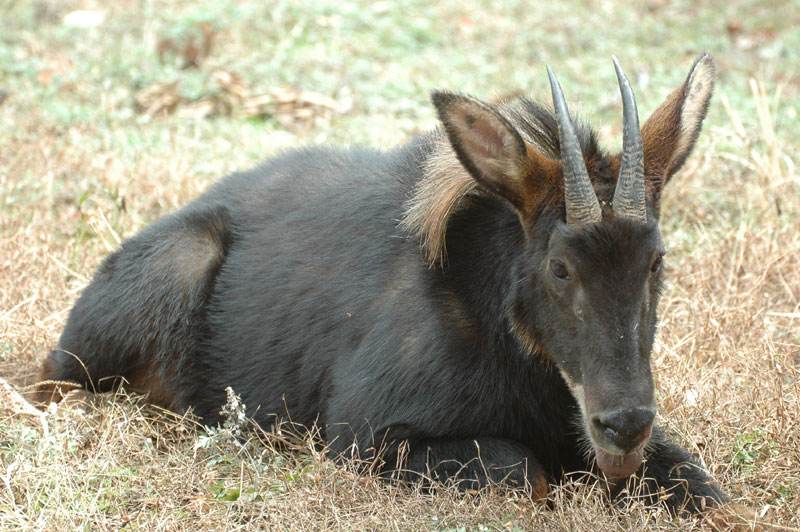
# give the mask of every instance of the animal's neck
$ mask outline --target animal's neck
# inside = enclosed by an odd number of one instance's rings
[[[513,266],[524,247],[524,236],[516,215],[502,200],[489,197],[482,197],[454,215],[447,227],[447,257],[441,274],[444,281],[468,310],[480,336],[492,341],[503,349],[517,348],[508,344],[510,305],[508,295],[513,289],[515,271]]]

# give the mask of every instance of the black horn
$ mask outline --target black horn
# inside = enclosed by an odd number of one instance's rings
[[[612,202],[613,210],[617,215],[631,218],[638,221],[645,222],[647,218],[646,213],[644,171],[644,159],[643,146],[639,123],[638,112],[634,95],[631,86],[616,57],[612,57],[620,88],[623,104],[623,149],[619,175]]]
[[[550,83],[554,108],[558,125],[560,149],[564,177],[566,212],[566,223],[577,225],[600,222],[602,216],[600,206],[592,185],[584,162],[580,144],[575,132],[560,85],[549,65],[547,70]]]

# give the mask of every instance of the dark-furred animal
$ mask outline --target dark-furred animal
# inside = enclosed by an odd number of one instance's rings
[[[449,91],[432,95],[442,126],[392,150],[308,148],[285,153],[250,171],[229,175],[188,205],[128,239],[104,261],[72,310],[58,345],[45,360],[40,376],[46,380],[74,382],[90,390],[107,391],[122,383],[179,412],[191,408],[207,424],[218,422],[227,386],[240,395],[251,416],[265,428],[284,418],[317,429],[332,454],[380,459],[383,474],[404,479],[448,480],[470,488],[503,481],[525,486],[540,497],[565,473],[596,470],[618,485],[635,473],[653,501],[665,498],[670,509],[696,511],[727,498],[688,452],[670,441],[654,423],[656,408],[650,358],[657,324],[657,306],[662,285],[664,248],[659,229],[662,190],[691,154],[706,114],[716,75],[710,55],[699,57],[687,78],[641,126],[629,80],[614,60],[623,102],[623,151],[613,155],[601,150],[591,129],[572,119],[556,76],[548,69],[554,109],[523,98],[493,104]]]

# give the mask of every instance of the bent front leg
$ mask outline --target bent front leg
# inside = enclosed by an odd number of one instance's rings
[[[633,483],[620,482],[613,491],[614,496],[619,495],[627,485],[637,498],[644,497],[645,501],[655,505],[660,499],[675,514],[687,512],[698,513],[710,508],[719,506],[729,500],[719,486],[693,456],[686,450],[669,440],[660,429],[656,427],[648,447],[645,463]]]
[[[412,481],[452,483],[464,490],[479,489],[490,485],[505,484],[525,489],[536,499],[547,497],[548,483],[542,467],[530,449],[514,441],[489,437],[480,437],[472,439],[428,439],[407,441],[395,451],[385,456],[384,473],[403,480]]]

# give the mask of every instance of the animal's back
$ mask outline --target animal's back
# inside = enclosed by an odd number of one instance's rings
[[[418,178],[426,144],[422,142],[393,151],[310,149],[295,151],[271,160],[256,169],[227,176],[185,207],[159,220],[129,240],[104,262],[72,311],[58,346],[46,361],[42,378],[77,382],[97,390],[111,389],[122,378],[134,389],[149,392],[153,400],[178,409],[191,407],[207,421],[214,422],[224,401],[224,388],[232,385],[262,422],[286,411],[286,399],[293,419],[310,425],[324,410],[334,371],[347,371],[348,358],[360,350],[370,334],[409,316],[408,300],[416,300],[419,307],[428,304],[420,278],[427,274],[415,241],[405,238],[398,227],[404,204]],[[393,297],[405,299],[400,309],[391,309]],[[385,353],[385,345],[366,351]]]
[[[398,227],[403,205],[416,176],[408,174],[414,167],[414,152],[392,152],[308,150],[282,157],[250,172],[229,176],[198,201],[203,205],[223,202],[230,211],[235,234],[216,279],[206,312],[207,335],[186,383],[191,395],[185,399],[201,416],[213,419],[224,401],[224,388],[233,383],[258,420],[265,421],[272,414],[285,414],[288,407],[293,420],[310,424],[323,408],[335,366],[355,353],[396,292],[414,290],[412,279],[426,270],[416,250],[417,244],[404,237]]]

